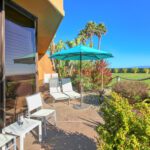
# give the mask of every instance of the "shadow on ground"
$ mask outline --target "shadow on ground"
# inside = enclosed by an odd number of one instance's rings
[[[99,95],[97,94],[89,94],[84,96],[84,101],[83,99],[84,103],[89,104],[95,106],[99,106]]]
[[[85,125],[90,127],[94,129],[95,131],[96,129],[96,128],[100,123],[100,122],[92,120],[93,119],[86,119],[82,117],[79,118],[82,120],[83,120],[83,122]]]
[[[47,133],[48,135],[47,137],[43,138],[43,143],[42,141],[41,148],[43,148],[45,150],[96,150],[96,144],[94,140],[80,133],[74,133],[66,132],[54,126],[48,125]]]

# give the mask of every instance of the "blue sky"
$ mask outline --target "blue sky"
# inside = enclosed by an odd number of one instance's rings
[[[114,55],[114,58],[109,60],[110,67],[123,67],[146,66],[150,66],[150,8],[149,10],[150,4],[150,0],[64,0],[65,17],[60,25],[57,32],[55,42],[61,39],[65,41],[68,40],[72,40],[76,37],[78,33],[85,25],[89,21],[94,21],[98,23],[104,23],[106,26],[108,31],[106,35],[102,37],[101,48],[103,50],[110,52]],[[95,46],[97,49],[97,38],[94,39]]]

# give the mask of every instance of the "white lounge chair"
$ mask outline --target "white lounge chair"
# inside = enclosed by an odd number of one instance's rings
[[[58,78],[58,73],[54,73],[50,74],[44,74],[44,81],[43,79],[44,84],[48,84],[47,83],[49,84],[50,79],[53,78]]]
[[[74,91],[72,85],[70,78],[63,78],[62,81],[62,89],[63,93],[64,93],[70,97],[71,99],[75,99],[80,98],[80,94]]]
[[[51,78],[58,78],[58,73],[52,73],[51,76]]]
[[[47,122],[47,119],[52,116],[54,117],[55,125],[56,123],[56,111],[53,109],[42,109],[42,102],[43,100],[40,93],[39,93],[26,97],[26,99],[28,110],[28,117],[37,118],[41,119],[44,124],[45,134],[46,136],[47,134],[46,126]],[[34,111],[36,112],[33,112]]]
[[[68,96],[65,94],[61,92],[61,90],[58,78],[52,78],[51,80],[50,78],[49,89],[50,95],[52,96],[54,101],[53,102],[64,100],[68,100],[68,104],[69,102],[69,96]]]

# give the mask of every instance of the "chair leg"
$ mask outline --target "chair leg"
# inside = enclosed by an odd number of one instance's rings
[[[53,98],[53,105],[54,107],[55,100]]]
[[[70,105],[70,97],[68,100],[68,105]]]
[[[45,136],[47,136],[47,130],[46,123],[46,119],[45,116],[43,120],[44,124],[44,128]]]
[[[17,148],[16,143],[16,138],[14,138],[14,150],[18,149]]]
[[[54,113],[54,117],[55,125],[56,127],[56,110]]]

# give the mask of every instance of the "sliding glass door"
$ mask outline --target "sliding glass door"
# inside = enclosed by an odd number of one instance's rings
[[[17,8],[11,4],[12,5],[6,3],[5,8],[5,14],[6,12],[5,21],[5,75],[6,81],[5,85],[6,109],[5,108],[6,115],[5,120],[6,124],[8,124],[12,122],[16,119],[18,115],[22,113],[26,110],[26,106],[25,97],[32,94],[36,92],[36,33],[35,20],[33,16],[32,18],[27,14],[29,13],[22,12],[17,6]]]

